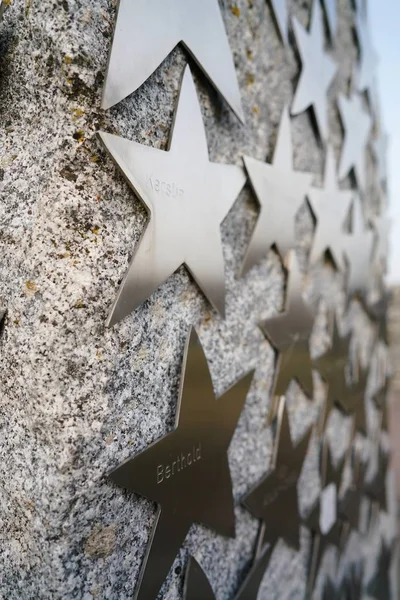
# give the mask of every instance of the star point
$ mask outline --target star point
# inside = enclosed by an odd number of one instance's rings
[[[337,6],[336,4],[337,0],[323,0],[323,4],[327,20],[328,29],[329,35],[331,42],[333,42],[336,36],[337,28]]]
[[[187,567],[184,588],[184,600],[215,600],[215,596],[208,580],[202,568],[193,556],[190,556]]]
[[[117,485],[157,503],[159,507],[149,546],[139,578],[136,600],[155,600],[165,578],[168,574],[175,557],[193,522],[200,522],[226,537],[235,537],[235,521],[233,492],[227,452],[251,384],[253,372],[245,376],[216,400],[206,359],[195,330],[191,329],[186,344],[175,429],[117,468],[108,477]]]
[[[103,94],[102,108],[107,109],[113,106],[138,89],[159,66],[175,47],[181,42],[239,119],[244,123],[244,118],[239,89],[234,63],[220,9],[218,0],[143,0],[120,0],[117,18]]]
[[[306,31],[296,18],[293,18],[293,29],[302,64],[302,70],[295,94],[291,110],[291,115],[298,115],[312,106],[317,124],[320,137],[323,143],[327,140],[329,132],[328,119],[327,94],[337,72],[337,66],[329,55],[324,52],[324,44],[322,12],[319,0],[314,0],[312,7],[310,30]]]
[[[293,155],[290,125],[290,118],[286,107],[282,114],[273,160],[271,164],[248,157],[244,157],[244,163],[252,187],[260,207],[260,212],[247,250],[242,269],[242,275],[246,274],[259,260],[265,256],[270,248],[274,245],[283,261],[289,251],[294,248],[296,242],[295,231],[295,216],[304,202],[312,180],[312,174],[294,171],[293,166]]]
[[[158,287],[184,263],[215,309],[223,316],[225,299],[225,277],[220,225],[232,207],[246,180],[243,168],[231,165],[213,163],[209,161],[205,132],[195,88],[190,70],[187,66],[183,79],[169,151],[162,151],[107,133],[100,132],[101,140],[133,190],[145,205],[149,214],[149,221],[135,251],[107,321],[107,326],[112,326],[127,316],[149,298]]]
[[[288,36],[289,20],[288,11],[287,0],[269,0],[273,13],[274,18],[280,38],[284,45],[287,45],[288,41]]]

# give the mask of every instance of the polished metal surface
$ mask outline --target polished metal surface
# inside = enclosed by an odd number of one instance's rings
[[[344,244],[345,253],[348,263],[347,293],[349,301],[356,295],[362,300],[366,299],[370,282],[371,262],[374,240],[374,234],[372,230],[366,226],[359,197],[357,195],[353,201],[352,218],[352,233],[346,237]]]
[[[366,185],[366,158],[367,144],[371,133],[372,125],[372,120],[369,114],[364,111],[362,101],[359,95],[354,94],[350,99],[342,95],[337,100],[340,116],[344,130],[344,142],[341,155],[338,174],[340,180],[346,177],[353,170],[359,189],[364,190]]]
[[[286,107],[282,115],[272,163],[270,164],[248,157],[243,158],[250,182],[260,207],[260,213],[250,241],[242,269],[242,276],[249,271],[261,258],[265,257],[269,249],[274,245],[283,260],[289,250],[294,248],[296,243],[295,228],[295,217],[304,202],[312,181],[312,174],[295,171],[293,167],[293,150],[292,146],[290,118]]]
[[[337,28],[337,0],[322,0],[326,16],[329,36],[331,41],[333,42],[336,36]]]
[[[235,537],[235,521],[233,491],[227,452],[251,384],[253,373],[246,375],[219,398],[215,397],[207,362],[195,331],[192,329],[188,336],[184,355],[175,429],[110,473],[109,478],[117,485],[157,503],[159,507],[148,548],[140,574],[135,600],[155,600],[179,550],[192,524],[197,521],[209,527],[222,536]]]
[[[219,0],[133,0],[120,0],[116,24],[103,93],[102,108],[108,109],[122,100],[140,87],[177,45],[181,42],[211,82],[240,120],[244,121],[239,88],[232,55],[219,6]]]
[[[325,439],[322,445],[320,465],[322,490],[321,495],[305,521],[306,526],[310,529],[313,535],[308,584],[307,588],[310,596],[314,587],[321,562],[326,549],[330,544],[340,548],[343,540],[342,531],[342,524],[338,517],[339,511],[339,505],[338,496],[341,484],[345,461],[344,459],[340,460],[336,466],[333,464],[328,441]],[[331,527],[327,530],[321,529],[321,515],[323,508],[322,500],[324,491],[328,489],[335,490],[334,494],[330,499],[334,506],[332,507],[337,517],[332,523]]]
[[[366,586],[366,593],[368,594],[367,598],[374,598],[378,600],[389,600],[395,597],[395,593],[392,589],[391,580],[391,569],[394,552],[397,543],[396,538],[389,544],[382,536],[380,550],[373,575],[369,580]]]
[[[383,449],[382,445],[379,443],[377,447],[377,459],[372,477],[367,480],[365,484],[365,492],[371,499],[373,501],[377,503],[380,509],[386,512],[388,511],[387,497],[386,482],[387,474],[390,462],[390,452]]]
[[[385,186],[387,182],[387,157],[389,141],[389,136],[385,133],[381,133],[377,139],[372,143],[375,158],[378,169],[379,177],[379,181],[381,185]]]
[[[269,1],[279,34],[280,38],[284,45],[288,44],[289,17],[288,4],[288,0],[269,0]]]
[[[297,487],[307,453],[312,431],[311,427],[300,441],[295,446],[291,439],[289,420],[285,399],[281,398],[277,414],[276,433],[276,438],[271,470],[250,490],[243,500],[244,505],[254,517],[262,521],[262,531],[260,535],[260,541],[261,549],[267,542],[273,545],[280,539],[284,540],[288,545],[296,550],[300,550],[300,531],[301,521],[299,509]]]
[[[203,570],[193,556],[190,556],[188,562],[185,580],[183,596],[184,600],[215,600],[215,596],[208,580]]]
[[[256,558],[253,565],[244,581],[234,599],[235,600],[258,600],[259,596],[259,592],[262,582],[264,576],[267,571],[273,548],[271,546],[263,549]]]
[[[352,530],[358,531],[360,527],[361,504],[365,494],[364,488],[366,472],[366,465],[361,458],[359,453],[354,452],[352,458],[352,477],[351,482],[340,502],[340,507],[339,511],[342,518],[348,522]]]
[[[210,163],[208,156],[207,142],[199,104],[190,70],[186,68],[175,118],[170,149],[164,152],[111,134],[100,133],[101,140],[135,192],[145,205],[149,213],[149,222],[138,244],[107,321],[107,325],[111,326],[124,318],[144,302],[172,274],[184,263],[199,286],[218,312],[224,316],[225,290],[224,260],[221,241],[220,226],[239,194],[246,180],[244,169],[233,165]]]
[[[337,66],[332,59],[324,50],[323,14],[319,0],[313,0],[310,29],[308,33],[297,19],[293,17],[293,29],[302,65],[302,71],[296,90],[291,110],[293,116],[301,113],[312,106],[321,140],[326,141],[329,132],[328,119],[328,102],[327,97],[329,88],[333,81],[337,71]]]
[[[357,11],[355,18],[355,29],[359,47],[360,55],[360,61],[357,76],[357,87],[360,92],[369,91],[374,83],[374,79],[378,63],[378,57],[373,45],[366,12],[361,11]]]
[[[315,365],[324,381],[327,385],[325,403],[321,411],[318,427],[320,436],[325,431],[326,425],[334,405],[345,407],[351,399],[351,392],[349,388],[349,368],[351,337],[351,333],[340,335],[336,318],[333,313],[329,316],[332,339],[329,349],[322,355],[314,360]]]
[[[286,394],[288,386],[295,378],[305,393],[312,399],[313,393],[312,364],[310,355],[309,342],[313,327],[315,317],[314,312],[304,301],[302,295],[302,279],[295,252],[291,250],[286,261],[288,277],[286,296],[286,310],[282,313],[267,319],[259,325],[264,334],[278,352],[277,362],[271,399],[270,419],[273,419],[277,411],[280,397]]]
[[[349,213],[354,193],[349,190],[340,190],[337,177],[335,156],[332,148],[328,146],[326,158],[323,188],[311,187],[308,193],[308,198],[313,212],[317,220],[313,243],[310,253],[310,261],[313,265],[324,257],[328,250],[337,268],[341,270],[345,269],[344,256],[344,243],[345,237],[344,224]]]

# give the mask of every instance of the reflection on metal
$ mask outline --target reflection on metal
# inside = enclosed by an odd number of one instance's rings
[[[107,109],[116,104],[139,88],[157,68],[178,43],[182,43],[217,90],[221,94],[240,120],[244,120],[239,88],[232,55],[219,6],[219,0],[133,0],[120,0],[116,24],[103,95],[102,108]]]
[[[376,465],[373,476],[365,484],[365,492],[372,500],[378,504],[381,510],[387,512],[388,508],[387,503],[386,480],[390,461],[390,453],[382,448],[381,444],[378,444],[378,453]]]
[[[185,580],[183,596],[184,600],[215,600],[215,596],[208,580],[203,570],[193,556],[190,556],[189,558]]]
[[[272,546],[281,538],[294,549],[299,550],[300,546],[300,530],[301,520],[299,511],[297,486],[303,466],[312,432],[311,427],[300,441],[294,446],[291,438],[289,420],[285,399],[281,398],[277,415],[275,451],[274,452],[272,470],[262,478],[244,498],[243,503],[253,516],[262,521],[262,530],[260,536],[260,545],[261,549],[268,541]]]
[[[357,77],[357,87],[360,92],[369,91],[374,83],[374,79],[378,62],[378,57],[375,51],[370,33],[367,16],[366,12],[358,11],[356,14],[355,21],[356,25],[355,29],[359,47],[360,55],[360,62]]]
[[[332,340],[329,349],[321,356],[315,360],[315,364],[320,374],[327,385],[325,404],[321,412],[319,424],[319,433],[321,436],[324,431],[329,417],[334,405],[347,406],[347,402],[351,401],[351,392],[349,388],[347,379],[349,364],[349,354],[351,339],[351,333],[341,336],[338,328],[337,319],[333,313],[330,316],[330,327],[332,334]]]
[[[313,394],[312,363],[310,355],[309,342],[314,322],[314,314],[312,310],[303,300],[301,286],[302,280],[295,252],[291,251],[288,256],[287,263],[288,280],[286,295],[286,308],[285,312],[265,320],[259,326],[276,350],[278,354],[270,412],[270,419],[274,418],[278,408],[279,398],[285,394],[289,385],[293,379],[297,380],[305,393],[311,398]]]
[[[390,544],[385,539],[381,538],[381,544],[376,566],[373,576],[369,581],[366,587],[366,591],[369,598],[374,598],[378,600],[384,600],[394,598],[391,583],[391,567],[395,549],[397,543],[395,538]]]
[[[355,295],[365,301],[368,293],[372,254],[374,241],[374,236],[373,232],[370,228],[366,227],[359,197],[354,198],[352,214],[352,231],[351,235],[347,235],[345,241],[345,252],[348,262],[348,271],[347,294],[350,301]]]
[[[333,42],[336,36],[337,28],[337,0],[323,0],[323,4],[327,20],[329,36],[331,41]]]
[[[309,579],[307,588],[310,596],[314,587],[318,573],[320,564],[327,547],[333,545],[339,548],[343,544],[342,525],[338,518],[331,520],[331,525],[329,529],[321,528],[322,521],[321,517],[326,510],[323,504],[324,496],[324,492],[329,489],[329,491],[334,490],[335,493],[327,495],[326,497],[330,504],[329,508],[332,514],[337,516],[339,511],[338,498],[345,462],[344,458],[334,467],[328,441],[325,439],[322,446],[321,459],[321,481],[322,489],[321,496],[305,521],[306,526],[313,532],[313,537],[310,561]]]
[[[288,45],[288,32],[289,20],[287,0],[269,0],[280,37],[284,45]]]
[[[256,558],[252,567],[234,599],[235,600],[257,600],[259,596],[259,592],[263,578],[268,568],[268,567],[272,552],[272,546],[263,549]]]
[[[388,409],[387,405],[388,399],[388,391],[390,383],[390,378],[386,377],[383,385],[376,393],[373,398],[375,404],[377,408],[381,413],[381,429],[388,431]]]
[[[357,95],[354,95],[349,99],[342,95],[337,99],[340,117],[344,128],[344,142],[339,167],[339,180],[344,179],[353,169],[359,189],[364,190],[366,185],[366,155],[367,145],[372,127],[372,121],[370,115],[364,111],[361,98]]]
[[[352,458],[353,459],[352,480],[350,485],[344,494],[342,499],[340,502],[340,516],[347,521],[352,529],[356,531],[359,530],[360,524],[361,502],[365,494],[364,487],[365,483],[366,467],[365,463],[363,462],[359,453],[354,452]]]
[[[186,342],[175,429],[117,468],[108,476],[115,484],[156,502],[159,506],[148,549],[140,574],[136,600],[155,600],[179,550],[193,522],[198,521],[224,536],[235,537],[235,519],[231,477],[228,462],[227,452],[251,384],[253,373],[248,374],[216,400],[206,358],[195,331],[191,330]]]
[[[220,226],[244,185],[246,178],[242,167],[209,162],[206,137],[199,104],[190,70],[186,68],[174,124],[171,144],[169,151],[163,151],[133,142],[117,136],[105,133],[100,134],[102,141],[134,190],[149,211],[149,222],[137,247],[106,324],[110,327],[124,318],[144,302],[172,273],[185,264],[204,293],[219,313],[224,315],[225,288],[224,262],[221,239]]]
[[[286,107],[282,114],[278,137],[274,153],[273,162],[269,164],[249,157],[244,157],[244,162],[251,184],[260,206],[260,212],[246,255],[242,270],[243,275],[266,255],[271,246],[275,245],[282,259],[286,256],[287,252],[295,247],[295,217],[300,207],[304,202],[312,181],[312,174],[297,172],[293,170],[293,154],[290,125],[290,119]]]
[[[337,66],[331,58],[324,50],[323,16],[319,0],[314,0],[312,9],[310,29],[308,33],[297,19],[293,17],[293,29],[302,64],[302,70],[295,94],[291,110],[291,115],[297,115],[312,106],[321,140],[326,141],[329,132],[328,121],[328,110],[327,97],[328,91],[337,71]]]
[[[310,254],[310,261],[312,265],[323,257],[328,250],[338,269],[344,270],[344,241],[345,237],[344,224],[349,212],[354,193],[348,190],[342,191],[339,189],[336,171],[336,163],[333,151],[330,146],[327,151],[323,188],[318,188],[312,187],[308,194],[310,204],[317,221],[313,244]]]

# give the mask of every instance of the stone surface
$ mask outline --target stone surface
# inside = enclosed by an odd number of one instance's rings
[[[109,331],[104,326],[107,312],[147,219],[145,212],[97,141],[99,128],[157,148],[167,148],[180,81],[188,56],[178,47],[136,93],[106,113],[99,108],[117,1],[112,0],[18,0],[6,13],[0,27],[0,296],[7,313],[0,344],[0,598],[50,600],[132,598],[155,512],[155,505],[112,486],[104,477],[110,470],[173,427],[184,343],[189,325],[194,324],[203,344],[218,395],[250,368],[257,367],[255,379],[230,448],[229,458],[237,507],[237,540],[226,540],[199,526],[193,527],[160,595],[169,600],[181,599],[183,571],[190,551],[208,575],[218,600],[232,598],[252,558],[258,524],[239,504],[239,500],[267,469],[272,453],[272,430],[265,425],[274,366],[274,352],[255,324],[283,308],[285,278],[281,264],[274,250],[240,281],[237,276],[257,213],[257,206],[248,185],[222,226],[227,286],[226,320],[220,320],[182,267],[137,312]],[[243,129],[198,70],[193,67],[207,134],[211,160],[241,165],[241,154],[271,159],[282,109],[291,102],[300,66],[291,42],[285,54],[266,0],[226,0],[221,6],[235,60],[248,126]],[[310,537],[304,528],[298,554],[278,543],[259,598],[304,598]],[[346,93],[357,53],[352,30],[352,2],[339,0],[338,39],[331,53],[341,68],[329,95],[330,142],[338,159],[344,137],[335,103],[338,92]],[[305,280],[305,297],[320,301],[312,341],[313,356],[323,352],[328,343],[326,310],[331,305],[344,315],[343,278],[328,263],[311,268]],[[373,356],[367,399],[369,438],[356,440],[366,455],[371,450],[378,417],[370,398],[378,387],[373,327],[361,306],[354,302],[339,324],[355,330],[354,349],[360,348],[364,364]],[[295,168],[314,173],[316,185],[322,182],[324,154],[317,142],[309,112],[292,119]],[[396,497],[391,493],[391,515],[380,515],[368,537],[352,534],[338,569],[343,572],[350,561],[366,555],[371,573],[379,550],[379,532],[392,536]],[[292,434],[296,441],[316,418],[324,396],[323,382],[315,372],[315,399],[309,401],[294,383],[287,394]],[[314,435],[299,485],[301,513],[305,515],[319,494],[318,441]],[[305,274],[315,224],[306,204],[297,218],[297,254]],[[351,422],[335,410],[327,426],[336,460],[347,450]],[[373,159],[368,150],[367,215],[377,214]],[[338,555],[332,549],[323,561],[315,597],[319,596],[325,573],[334,573]],[[292,12],[307,27],[310,2],[290,1]]]

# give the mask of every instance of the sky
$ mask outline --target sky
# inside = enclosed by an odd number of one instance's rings
[[[390,236],[390,254],[387,284],[400,284],[400,0],[369,0],[368,7],[370,28],[373,41],[379,58],[378,75],[378,80],[384,127],[390,137],[388,157],[389,185],[389,214],[392,221]]]

